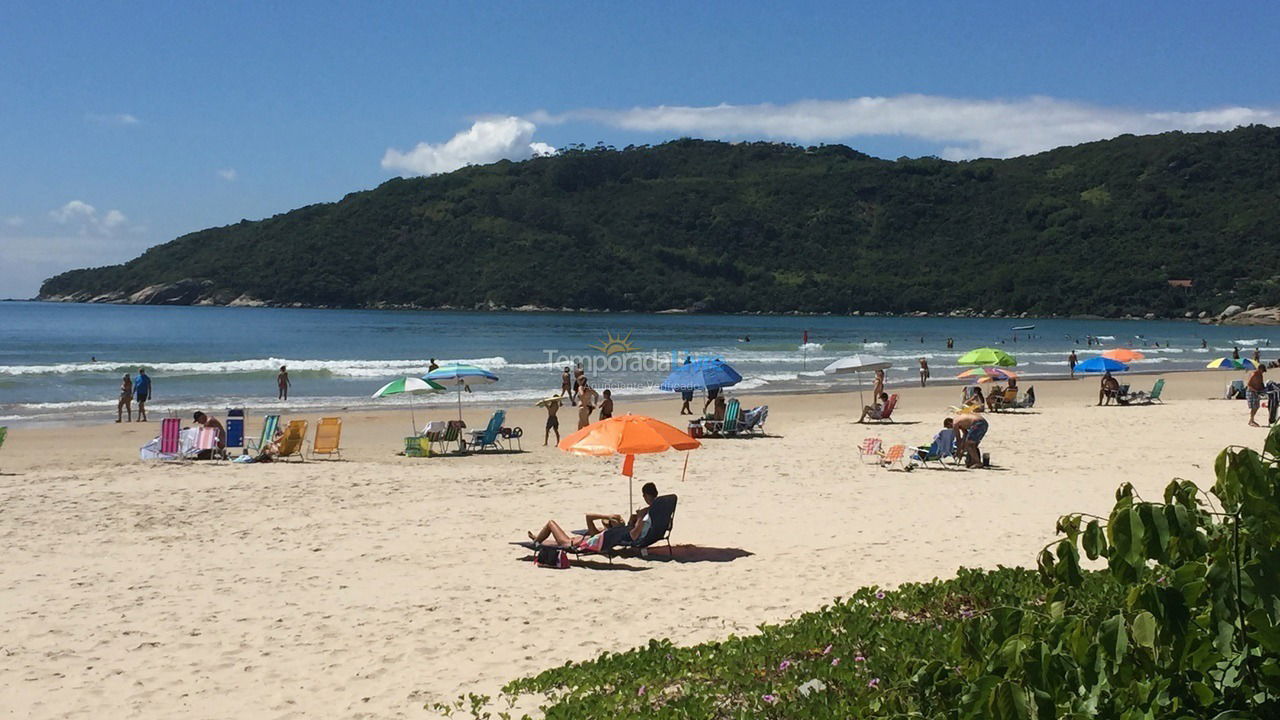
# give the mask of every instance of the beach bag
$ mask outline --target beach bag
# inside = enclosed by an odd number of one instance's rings
[[[543,568],[560,569],[567,569],[569,566],[569,560],[568,555],[564,550],[548,547],[545,547],[537,549],[534,562],[535,566]]]

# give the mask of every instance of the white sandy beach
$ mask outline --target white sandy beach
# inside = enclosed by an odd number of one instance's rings
[[[409,421],[398,411],[345,415],[345,461],[262,465],[141,463],[136,449],[158,431],[158,423],[12,430],[0,454],[0,535],[6,550],[0,574],[0,702],[13,717],[158,718],[435,717],[424,705],[470,691],[493,693],[508,680],[659,637],[690,643],[750,632],[760,623],[780,621],[868,584],[887,585],[953,574],[957,566],[1028,565],[1066,511],[1109,511],[1117,483],[1128,480],[1152,497],[1174,476],[1211,485],[1213,458],[1226,444],[1260,445],[1267,430],[1247,427],[1245,403],[1211,400],[1236,373],[1169,374],[1164,406],[1096,408],[1097,378],[1035,383],[1039,404],[1033,411],[993,415],[984,448],[996,467],[990,470],[897,472],[860,464],[855,446],[867,435],[910,444],[927,443],[960,393],[956,386],[903,390],[894,425],[856,426],[858,394],[741,397],[745,404],[769,403],[768,438],[707,441],[689,456],[687,479],[679,481],[684,454],[639,457],[636,479],[680,495],[673,536],[678,562],[627,558],[559,571],[534,568],[528,551],[510,544],[551,517],[578,528],[586,511],[625,512],[628,490],[617,460],[574,457],[541,444],[543,414],[536,408],[513,409],[507,423],[525,427],[524,453],[414,459],[394,456]],[[679,424],[678,401],[617,406]],[[469,409],[469,424],[480,427],[488,413]],[[1135,388],[1149,388],[1154,376],[1128,378]],[[567,431],[575,418],[568,407],[560,415]]]

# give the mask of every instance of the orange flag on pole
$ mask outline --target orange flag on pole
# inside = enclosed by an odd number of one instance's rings
[[[635,457],[632,453],[625,456],[622,468],[622,474],[629,477],[633,476],[633,472]]]

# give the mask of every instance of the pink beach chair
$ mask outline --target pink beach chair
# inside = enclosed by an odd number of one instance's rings
[[[159,452],[163,455],[167,455],[176,456],[180,455],[180,436],[181,430],[179,418],[174,417],[162,418],[161,427]]]
[[[882,452],[882,439],[875,437],[865,438],[859,448],[860,459],[865,463],[869,457],[875,462],[879,463]]]
[[[198,432],[195,448],[196,452],[209,451],[211,459],[217,459],[220,455],[218,445],[219,437],[217,429],[212,427],[204,427]]]

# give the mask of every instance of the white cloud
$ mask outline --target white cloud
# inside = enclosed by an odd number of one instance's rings
[[[390,147],[380,162],[384,169],[426,175],[451,171],[468,165],[494,162],[502,159],[523,160],[535,155],[554,153],[556,149],[542,142],[531,142],[537,126],[528,120],[512,116],[478,120],[467,130],[459,133],[445,143],[435,144],[423,142],[405,153]]]
[[[4,219],[4,225],[11,228],[15,228],[23,226],[25,223],[25,219],[20,216],[9,216]]]
[[[111,209],[101,215],[95,207],[80,200],[72,200],[49,213],[50,218],[56,223],[76,228],[81,235],[90,235],[109,236],[128,222],[128,218],[119,210]]]
[[[102,125],[125,126],[137,125],[141,121],[135,116],[128,113],[111,113],[109,114],[90,114],[86,116],[87,120],[94,123]]]
[[[220,169],[216,171],[216,175],[223,180],[229,182],[235,181],[237,179],[238,175],[237,171],[232,168],[226,168],[224,169]]]
[[[1173,130],[1196,131],[1227,130],[1246,124],[1280,125],[1280,110],[1234,107],[1188,112],[1154,112],[1104,107],[1040,96],[1014,100],[984,100],[913,94],[890,97],[863,97],[845,100],[809,100],[786,104],[639,107],[625,110],[585,109],[554,115],[543,112],[529,116],[536,123],[588,122],[634,131],[687,135],[712,138],[763,138],[811,142],[836,141],[868,136],[901,136],[941,144],[943,156],[958,159],[982,156],[1005,157],[1035,153],[1056,147],[1109,138],[1126,133],[1145,134]]]

